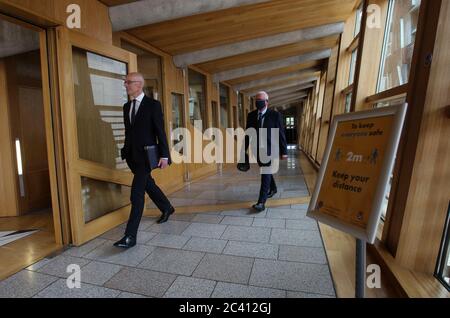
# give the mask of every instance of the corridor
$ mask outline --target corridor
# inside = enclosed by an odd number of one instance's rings
[[[80,247],[73,247],[54,257],[44,259],[0,283],[0,297],[34,297],[38,298],[67,297],[128,297],[207,298],[319,298],[336,296],[320,232],[316,222],[306,217],[307,205],[291,205],[270,207],[258,215],[246,209],[174,215],[167,224],[157,225],[154,217],[144,217],[139,230],[138,244],[135,248],[124,251],[115,248],[111,245],[123,235],[124,224],[110,231]],[[174,205],[231,203],[254,200],[257,196],[259,185],[258,167],[253,167],[247,174],[231,169],[225,169],[222,173],[194,183],[171,196]],[[273,200],[309,195],[298,161],[299,155],[298,151],[290,150],[289,160],[283,162],[279,173],[276,177],[279,192]],[[81,266],[81,289],[68,289],[66,283],[67,275],[66,270],[71,263]]]
[[[450,124],[450,40],[450,1],[436,0],[59,0],[0,0],[0,285],[0,298],[117,298],[142,297],[179,299],[207,298],[203,303],[216,303],[212,298],[285,298],[279,306],[291,311],[284,303],[294,303],[297,310],[301,298],[450,298]],[[285,159],[276,175],[277,193],[264,177],[264,188],[270,188],[270,200],[260,195],[261,179],[259,167],[253,164],[247,173],[237,169],[238,154],[245,144],[241,131],[252,140],[251,153],[277,152]],[[149,163],[160,162],[145,190],[153,196],[142,196]],[[173,310],[158,298],[154,303]]]

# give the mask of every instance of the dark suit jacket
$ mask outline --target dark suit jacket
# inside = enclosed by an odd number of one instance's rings
[[[146,154],[144,147],[149,146],[158,145],[159,153],[161,158],[169,158],[169,164],[171,164],[169,147],[165,130],[164,121],[161,103],[146,96],[142,99],[133,127],[130,122],[130,108],[132,104],[131,100],[123,106],[125,129],[125,144],[122,150],[122,159],[126,159],[128,163],[134,166],[148,164]]]
[[[271,129],[278,128],[279,130],[279,152],[280,156],[287,155],[287,144],[284,124],[283,120],[283,116],[278,112],[267,108],[264,119],[263,128],[267,128],[267,154],[270,156],[272,152],[272,148]],[[247,119],[246,129],[253,128],[257,129],[257,148],[259,151],[260,139],[258,125],[258,109],[249,113]],[[247,151],[251,141],[246,136],[245,146]],[[270,166],[270,162],[266,164],[261,163],[259,157],[259,152],[258,155],[258,162],[260,166]]]

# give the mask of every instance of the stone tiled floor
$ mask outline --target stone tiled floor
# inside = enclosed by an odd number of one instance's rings
[[[246,173],[238,171],[237,169],[227,169],[216,175],[204,179],[199,182],[194,182],[190,184],[183,189],[169,196],[170,201],[175,207],[195,205],[224,204],[238,202],[257,201],[259,193],[260,183],[260,171],[257,165],[252,165],[252,168]],[[279,171],[275,177],[279,192],[273,197],[276,199],[308,196],[309,192],[304,182],[303,176],[296,156],[296,152],[291,150],[288,160],[281,161]],[[156,207],[152,202],[147,207],[152,208]]]
[[[123,234],[123,225],[80,247],[69,249],[56,257],[39,262],[0,283],[0,297],[169,297],[173,298],[216,297],[277,297],[336,297],[319,231],[316,223],[306,217],[306,204],[269,209],[259,214],[254,214],[245,209],[232,211],[215,212],[208,214],[176,215],[165,225],[157,225],[154,218],[144,218],[140,228],[138,246],[129,250],[122,250],[112,247],[113,242]],[[65,271],[70,263],[81,266],[81,289],[69,289],[65,283],[69,274]]]
[[[71,248],[51,259],[44,259],[0,283],[0,297],[127,297],[167,297],[174,298],[217,297],[221,298],[242,297],[246,298],[325,297],[335,297],[335,292],[317,222],[306,217],[307,205],[290,205],[266,210],[256,214],[247,209],[196,214],[173,215],[170,221],[162,225],[158,225],[155,218],[144,217],[140,226],[137,246],[129,250],[117,249],[111,245],[123,236],[124,224],[80,247]],[[259,176],[256,168],[246,174],[230,170],[196,183],[172,196],[172,200],[177,198],[195,204],[196,200],[206,199],[217,202],[229,202],[239,200],[254,200],[259,188]],[[277,197],[306,196],[308,192],[294,154],[291,154],[289,161],[284,162],[277,179],[279,192]],[[66,284],[67,268],[71,263],[81,267],[81,289],[69,289]]]

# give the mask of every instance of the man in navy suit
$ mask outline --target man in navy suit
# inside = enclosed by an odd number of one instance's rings
[[[142,75],[138,73],[131,73],[126,77],[125,84],[130,101],[124,105],[125,143],[121,153],[123,159],[125,159],[129,167],[134,175],[131,192],[131,199],[132,207],[124,238],[113,245],[123,248],[129,248],[136,245],[137,235],[145,204],[145,191],[163,214],[158,222],[160,224],[168,221],[169,217],[175,210],[167,198],[152,178],[150,164],[144,147],[157,145],[160,155],[159,168],[164,169],[171,164],[169,148],[165,131],[163,114],[161,103],[146,96],[143,91],[144,83],[144,79]]]
[[[283,120],[283,116],[278,112],[268,108],[269,104],[269,95],[265,92],[261,92],[256,95],[256,104],[257,110],[248,113],[246,129],[253,128],[257,130],[257,160],[260,167],[262,167],[260,192],[258,202],[253,207],[257,212],[261,212],[265,210],[265,204],[268,198],[273,197],[277,192],[277,188],[273,174],[263,169],[271,166],[272,161],[264,162],[260,155],[262,151],[266,151],[268,156],[272,156],[272,144],[276,142],[271,138],[271,129],[279,128],[279,139],[278,137],[279,153],[282,160],[287,159],[287,144]],[[260,128],[264,128],[267,129],[267,141],[261,140]],[[251,141],[247,137],[246,139],[245,146],[247,151]],[[267,150],[262,149],[267,145]]]

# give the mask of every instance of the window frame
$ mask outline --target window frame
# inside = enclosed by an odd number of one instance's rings
[[[439,282],[450,292],[450,282],[446,282],[443,276],[444,275],[443,271],[449,261],[450,255],[450,201],[449,204],[448,211],[444,227],[444,229],[441,242],[439,254],[434,275]]]

